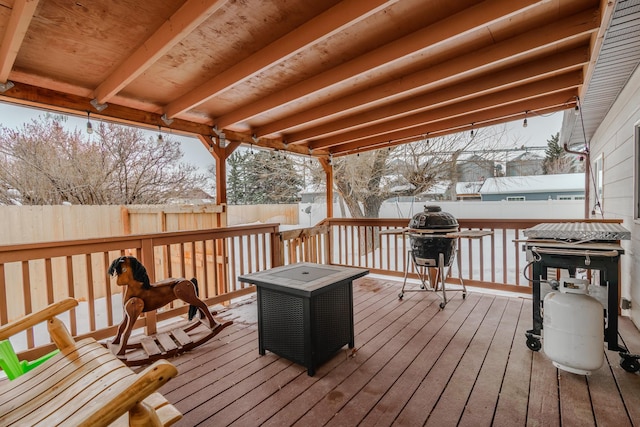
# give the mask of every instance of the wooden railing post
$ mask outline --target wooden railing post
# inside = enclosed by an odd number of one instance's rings
[[[277,231],[271,234],[271,263],[272,267],[275,267],[284,265],[284,250],[283,237],[281,231]]]
[[[147,272],[152,283],[156,281],[155,274],[155,259],[153,246],[153,242],[152,238],[142,239],[141,249],[141,253],[140,255],[142,264],[147,266]],[[145,312],[145,334],[152,335],[157,333],[157,322],[156,311]],[[171,263],[171,260],[166,261]]]

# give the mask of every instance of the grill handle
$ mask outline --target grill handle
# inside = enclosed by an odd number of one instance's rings
[[[616,250],[599,250],[595,251],[587,250],[565,249],[545,248],[533,246],[531,250],[533,254],[542,254],[565,255],[584,256],[588,259],[590,257],[615,257],[619,255],[619,252]]]

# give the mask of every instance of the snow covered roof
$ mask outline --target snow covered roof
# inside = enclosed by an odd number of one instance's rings
[[[525,161],[534,160],[540,160],[540,161],[544,160],[544,157],[532,152],[527,151],[517,156],[510,160],[508,161],[511,162]]]
[[[398,192],[406,192],[415,189],[415,186],[411,184],[405,184],[403,185],[397,185],[393,187],[392,187],[388,190],[393,193]]]
[[[584,173],[573,173],[571,174],[537,175],[527,176],[500,177],[490,178],[486,179],[479,192],[482,194],[498,194],[518,192],[526,192],[530,193],[541,192],[568,191],[584,191],[585,181]]]
[[[477,194],[482,186],[483,182],[481,181],[471,181],[467,182],[456,182],[456,194],[460,195],[465,194]]]
[[[446,180],[433,184],[427,191],[421,193],[426,195],[429,194],[445,194],[450,185],[450,181]]]
[[[310,183],[306,185],[306,187],[299,193],[304,194],[322,194],[326,193],[326,187],[324,184],[322,185],[315,183]]]

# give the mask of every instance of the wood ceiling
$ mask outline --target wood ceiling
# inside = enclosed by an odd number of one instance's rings
[[[606,0],[397,0],[279,0],[118,0],[0,0],[0,100],[144,125],[162,129],[201,135],[203,141],[218,145],[220,132],[230,141],[321,156],[340,155],[409,142],[431,135],[451,133],[573,108],[590,77],[611,7]]]

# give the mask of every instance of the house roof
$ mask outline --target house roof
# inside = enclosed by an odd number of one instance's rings
[[[589,142],[616,99],[640,63],[640,0],[617,0],[608,28],[602,39],[597,42],[602,44],[599,55],[591,60],[596,63],[590,70],[591,74],[585,75],[585,84],[580,97],[578,115],[572,110],[567,110],[564,115],[561,136],[561,143],[580,150]]]
[[[473,194],[479,194],[479,190],[482,188],[483,182],[481,181],[470,181],[466,182],[456,182],[456,195]]]
[[[508,163],[524,161],[543,161],[544,157],[532,152],[527,151],[509,160]]]
[[[486,179],[478,192],[481,194],[529,193],[580,191],[584,191],[585,187],[585,177],[584,173],[572,173],[570,174],[538,175],[530,176],[496,177]]]
[[[217,153],[222,141],[249,144],[319,156],[340,155],[418,140],[427,135],[440,135],[524,118],[528,114],[541,114],[573,108],[591,74],[613,7],[609,0],[459,0],[447,2],[431,0],[324,0],[320,1],[204,0],[110,1],[0,0],[0,100],[48,108],[197,135]]]

